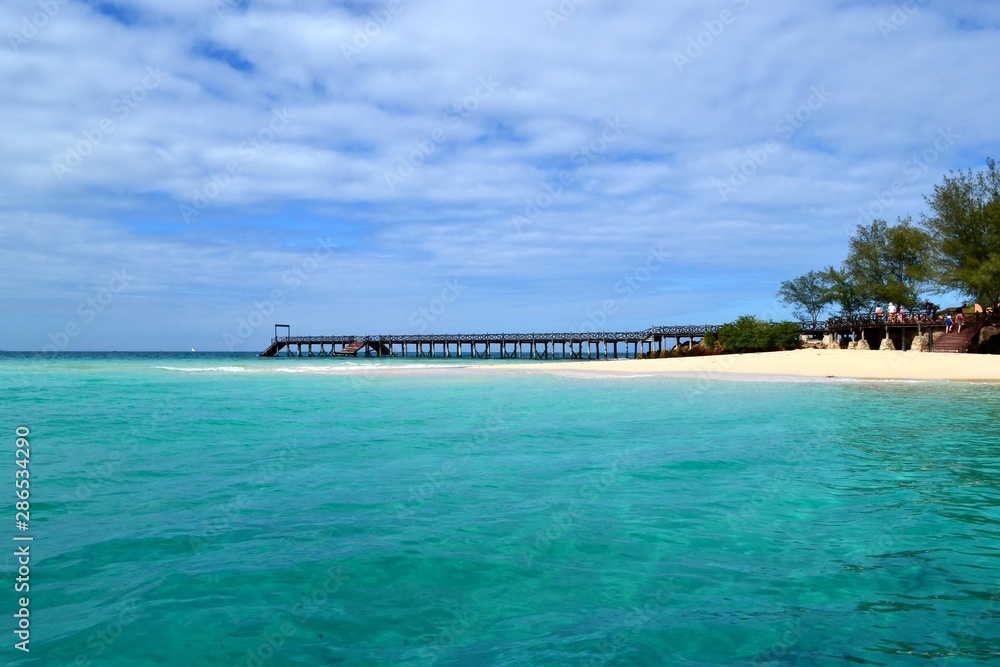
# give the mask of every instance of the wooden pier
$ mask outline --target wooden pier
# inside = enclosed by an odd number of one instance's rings
[[[271,344],[257,356],[276,357],[283,351],[287,357],[330,357],[339,356],[498,359],[587,359],[634,358],[686,344],[689,348],[709,334],[717,334],[723,325],[656,326],[641,331],[597,332],[467,334],[336,335],[322,336],[291,336],[289,325],[277,324]],[[919,316],[891,322],[870,314],[848,318],[831,318],[825,321],[798,322],[801,332],[810,336],[834,335],[841,340],[867,340],[873,349],[878,349],[881,338],[891,338],[896,349],[909,350],[916,336],[944,329],[943,323]],[[978,322],[968,322],[964,331],[932,342],[930,351],[965,351],[972,338],[987,321]]]
[[[262,357],[287,356],[296,357],[369,356],[391,356],[425,358],[520,359],[565,359],[634,358],[639,355],[671,349],[670,343],[692,346],[708,333],[717,333],[722,325],[699,325],[661,326],[635,332],[466,334],[337,335],[319,336],[291,336],[289,325],[276,325],[274,338],[268,348],[257,355]],[[284,329],[284,335],[279,335],[278,329]]]

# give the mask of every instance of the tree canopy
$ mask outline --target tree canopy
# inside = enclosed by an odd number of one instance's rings
[[[935,279],[940,285],[966,294],[985,304],[993,305],[1000,301],[1000,173],[994,160],[989,158],[986,171],[975,173],[971,171],[955,173],[945,177],[941,185],[935,186],[933,195],[925,198],[933,215],[922,218],[933,239]]]
[[[857,235],[850,239],[848,256],[842,269],[850,276],[857,292],[869,300],[869,304],[890,303],[917,304],[921,289],[926,289],[931,273],[931,237],[927,232],[912,225],[909,217],[892,226],[883,220],[875,220],[868,226],[861,225],[857,226]]]
[[[793,306],[796,316],[816,319],[825,307],[835,303],[842,315],[851,316],[890,302],[912,307],[919,303],[927,292],[958,291],[986,305],[1000,304],[1000,172],[994,160],[988,158],[986,171],[951,172],[926,200],[933,215],[923,215],[919,226],[909,217],[898,219],[894,225],[879,219],[858,226],[848,245],[848,254],[840,268],[831,267],[782,282],[777,294],[782,301]]]
[[[858,315],[870,305],[869,298],[862,294],[858,285],[847,271],[830,266],[825,269],[824,273],[827,281],[831,303],[837,304],[840,309],[839,315],[848,317]]]
[[[855,236],[850,239],[848,256],[841,268],[829,267],[821,271],[812,271],[800,277],[781,283],[778,295],[782,301],[793,306],[797,318],[807,313],[814,321],[827,305],[834,304],[839,307],[839,316],[854,316],[879,304],[893,303],[911,305],[918,303],[920,291],[926,288],[931,272],[931,238],[926,232],[911,225],[910,219],[902,219],[893,227],[883,220],[875,220],[869,225],[859,225]]]
[[[824,308],[831,302],[832,298],[828,277],[824,272],[815,270],[792,280],[783,281],[778,292],[779,298],[785,303],[792,306],[795,316],[804,320],[817,321]]]

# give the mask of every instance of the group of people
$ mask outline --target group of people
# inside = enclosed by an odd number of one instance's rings
[[[964,305],[955,311],[954,317],[950,314],[945,315],[945,333],[949,333],[953,331],[960,332],[964,323]]]
[[[933,322],[936,318],[938,306],[934,305],[929,301],[925,301],[923,307],[923,311],[908,311],[903,304],[896,305],[893,301],[888,304],[887,308],[884,312],[882,306],[877,306],[875,312],[875,317],[876,321],[887,321],[891,323],[902,323]]]
[[[939,316],[937,305],[925,300],[921,309],[910,311],[902,304],[897,305],[891,301],[885,310],[879,305],[875,310],[875,321],[886,321],[890,323],[934,323],[943,320],[946,327],[946,332],[960,331],[965,322],[963,313],[964,305],[955,309],[954,314],[949,313]]]
[[[921,308],[914,311],[905,309],[904,305],[890,302],[884,311],[881,305],[875,308],[874,318],[877,322],[926,324],[944,323],[946,333],[954,332],[960,332],[965,324],[965,304],[953,309],[949,309],[942,315],[938,315],[939,306],[926,299]],[[977,322],[983,319],[990,320],[994,317],[994,312],[1000,312],[1000,302],[995,308],[989,307],[984,310],[977,302],[974,307],[974,318]]]
[[[932,323],[938,320],[937,311],[938,307],[928,300],[924,302],[922,311],[910,312],[902,304],[896,305],[890,301],[885,312],[880,305],[875,310],[875,321],[883,321],[883,318],[890,323]],[[954,314],[947,313],[943,316],[945,327],[945,332],[949,333],[953,331],[960,332],[965,322],[964,317],[964,305],[955,309]]]

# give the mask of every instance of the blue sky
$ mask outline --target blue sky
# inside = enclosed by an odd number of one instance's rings
[[[925,212],[923,198],[949,169],[979,169],[1000,147],[995,105],[1000,6],[986,1],[898,2],[713,0],[639,4],[608,0],[465,2],[446,0],[363,2],[204,0],[96,2],[39,0],[0,7],[3,138],[0,187],[1,350],[261,350],[271,336],[273,322],[288,322],[294,333],[387,333],[636,329],[656,324],[721,323],[747,312],[778,319],[791,313],[774,299],[781,281],[841,260],[856,224]]]

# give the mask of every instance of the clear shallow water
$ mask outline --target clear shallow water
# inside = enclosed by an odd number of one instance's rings
[[[43,361],[10,355],[0,357],[0,393],[11,489],[15,426],[32,428],[32,654],[14,651],[10,631],[0,651],[4,665],[906,665],[983,665],[1000,657],[1000,387],[946,383],[756,383],[644,377],[595,379],[540,375],[452,373],[439,361],[403,361],[435,372],[395,373],[391,360],[259,359],[237,355],[79,355]],[[14,558],[4,554],[0,606],[9,620],[14,610]]]

